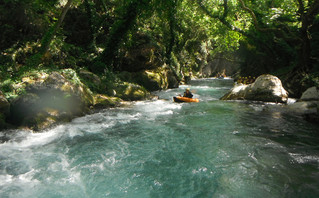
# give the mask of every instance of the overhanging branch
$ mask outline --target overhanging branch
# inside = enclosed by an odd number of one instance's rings
[[[254,25],[256,29],[256,30],[264,32],[269,31],[276,31],[281,29],[273,28],[262,28],[260,27],[256,16],[253,10],[252,10],[248,7],[247,7],[243,1],[244,0],[239,0],[239,1],[241,4],[242,8],[250,14],[252,18]]]
[[[204,4],[203,6],[202,0],[197,0],[197,3],[204,13],[210,17],[218,20],[229,29],[237,32],[242,34],[243,35],[248,37],[249,36],[246,32],[239,28],[231,24],[226,20],[228,13],[228,7],[227,0],[224,0],[223,6],[224,8],[223,13],[221,18],[219,15],[215,15],[210,12]]]

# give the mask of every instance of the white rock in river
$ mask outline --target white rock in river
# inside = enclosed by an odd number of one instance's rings
[[[243,85],[241,84],[236,86],[228,93],[224,95],[221,99],[222,100],[251,100],[255,101],[274,102],[286,103],[288,99],[288,92],[284,89],[280,80],[280,79],[275,76],[267,74],[268,75],[262,75],[258,77],[254,83],[247,85]]]

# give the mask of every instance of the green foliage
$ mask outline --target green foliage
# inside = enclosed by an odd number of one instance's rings
[[[9,101],[13,99],[22,94],[26,93],[25,88],[25,84],[22,84],[21,82],[14,80],[9,79],[0,83],[0,88],[5,96]]]
[[[13,90],[13,86],[12,85],[14,82],[10,79],[3,81],[0,85],[0,89],[5,93],[7,92],[11,92]]]
[[[4,0],[0,6],[0,51],[0,75],[3,88],[9,92],[18,90],[9,86],[10,82],[2,83],[11,77],[13,81],[30,71],[48,68],[52,70],[70,68],[78,71],[83,68],[95,73],[101,77],[106,86],[105,90],[112,90],[113,84],[118,81],[113,69],[120,70],[123,57],[127,56],[127,52],[143,44],[139,35],[146,35],[145,43],[155,46],[157,50],[154,56],[170,67],[177,76],[181,77],[190,73],[199,72],[204,65],[208,64],[215,55],[240,50],[243,63],[241,69],[242,75],[248,76],[252,75],[257,76],[263,73],[271,73],[284,76],[291,71],[303,70],[309,72],[309,76],[304,78],[305,84],[316,84],[319,67],[319,16],[318,1],[271,0],[273,1],[256,0],[252,1],[244,0],[129,0],[73,1],[73,6],[68,13],[61,27],[55,32],[56,23],[60,16],[62,8],[67,1],[51,0]],[[104,91],[100,88],[96,88],[92,85],[95,90]],[[43,49],[48,45],[50,50]]]
[[[56,25],[58,24],[54,24],[52,27],[51,26],[47,32],[46,32],[41,41],[41,45],[40,54],[44,54],[46,51],[47,50],[46,47],[50,45],[51,41],[52,38],[55,33]]]
[[[26,67],[29,68],[37,68],[42,62],[42,54],[37,53],[31,56],[31,57],[27,59],[26,63]]]
[[[66,69],[62,70],[63,77],[64,76],[74,84],[77,85],[81,85],[82,83],[77,74],[75,70],[71,69]]]
[[[317,70],[317,72],[309,74],[306,74],[302,80],[301,82],[304,87],[311,87],[315,86],[315,87],[319,88],[319,73]]]
[[[13,45],[19,43],[23,43],[27,41],[34,41],[38,39],[44,29],[45,30],[47,28],[50,22],[50,17],[55,14],[56,11],[54,5],[59,1],[55,0],[18,0],[7,0],[2,2],[0,8],[1,17],[0,18],[0,24],[7,24],[0,26],[0,51],[9,48]],[[50,12],[50,14],[46,13]]]

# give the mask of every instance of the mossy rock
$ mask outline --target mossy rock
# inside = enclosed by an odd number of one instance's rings
[[[159,90],[164,89],[166,88],[164,84],[165,80],[163,78],[163,74],[162,76],[160,72],[152,71],[143,71],[145,72],[141,73],[139,78],[137,78],[137,83],[141,85],[147,89],[147,90],[151,91],[155,91]]]
[[[81,116],[88,112],[90,108],[94,103],[94,98],[90,89],[84,84],[81,81],[74,70],[70,69],[66,69],[59,71],[55,71],[49,74],[41,75],[45,78],[32,78],[25,75],[22,79],[22,84],[25,85],[25,93],[20,95],[11,101],[11,109],[10,122],[18,126],[25,126],[35,130],[40,130],[50,126],[57,122],[61,122],[68,121],[77,116]]]
[[[100,77],[93,73],[86,70],[81,70],[79,71],[79,75],[80,77],[82,82],[90,88],[90,90],[95,91],[101,91],[102,88],[103,90],[103,85],[101,80]]]
[[[62,112],[56,109],[52,108],[43,108],[42,110],[34,115],[27,117],[24,120],[23,126],[26,126],[31,129],[35,131],[38,131],[54,126],[56,123],[67,122],[71,121],[74,116],[71,114],[66,112]]]
[[[123,81],[134,83],[135,83],[142,86],[148,90],[149,91],[154,91],[162,89],[162,80],[161,76],[157,73],[149,71],[143,71],[141,72],[136,72],[132,73],[128,72],[121,72],[119,75],[120,79]]]
[[[171,71],[166,68],[156,68],[158,69],[150,70],[146,70],[138,72],[131,72],[133,73],[127,72],[122,72],[119,74],[119,78],[123,81],[134,83],[140,85],[145,88],[150,92],[169,88],[177,88],[179,84],[177,80]]]
[[[131,83],[125,82],[124,82],[120,84],[117,84],[115,88],[116,96],[124,100],[128,101],[132,101],[143,100],[149,97],[150,95],[150,93],[143,87],[139,85]]]
[[[119,106],[122,100],[120,98],[116,97],[112,97],[100,94],[99,94],[95,95],[94,109],[95,108],[106,108]]]
[[[24,123],[24,119],[27,117],[33,116],[34,115],[38,112],[41,107],[39,104],[41,99],[40,98],[38,95],[32,93],[28,93],[17,97],[11,103],[11,108],[10,113],[11,111],[10,118],[10,122],[18,126]]]

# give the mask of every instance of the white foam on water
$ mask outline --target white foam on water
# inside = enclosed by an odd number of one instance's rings
[[[2,144],[0,144],[0,149],[16,148],[17,149],[27,148],[37,146],[42,146],[47,144],[51,142],[60,137],[63,135],[63,129],[66,127],[62,126],[59,126],[55,128],[44,132],[38,133],[33,133],[29,132],[28,134],[24,134],[25,136],[23,137],[25,138],[20,141],[15,141],[15,139],[9,141]],[[24,133],[22,130],[20,133]]]
[[[297,99],[293,98],[288,98],[287,104],[290,105],[288,104],[293,104],[297,102]]]
[[[183,104],[179,103],[175,103],[168,101],[160,100],[156,100],[158,101],[146,102],[137,102],[134,108],[135,110],[140,112],[142,116],[148,118],[153,119],[157,117],[157,116],[168,115],[172,115],[174,112],[174,110],[178,110],[181,109]]]
[[[296,162],[301,164],[308,163],[318,163],[319,166],[319,156],[306,155],[302,154],[294,153],[289,153],[289,154]]]
[[[25,192],[24,195],[31,194],[27,192],[35,188],[39,185],[41,185],[41,182],[38,180],[33,178],[36,171],[33,169],[25,173],[15,176],[7,174],[5,175],[0,175],[0,187],[1,185],[0,191],[2,193],[1,191],[5,191],[8,189],[12,189],[10,188],[14,187],[20,190],[16,190],[10,193],[11,195],[18,194],[16,195],[20,194],[20,196],[14,196],[17,197],[21,197],[21,193],[19,192]]]

